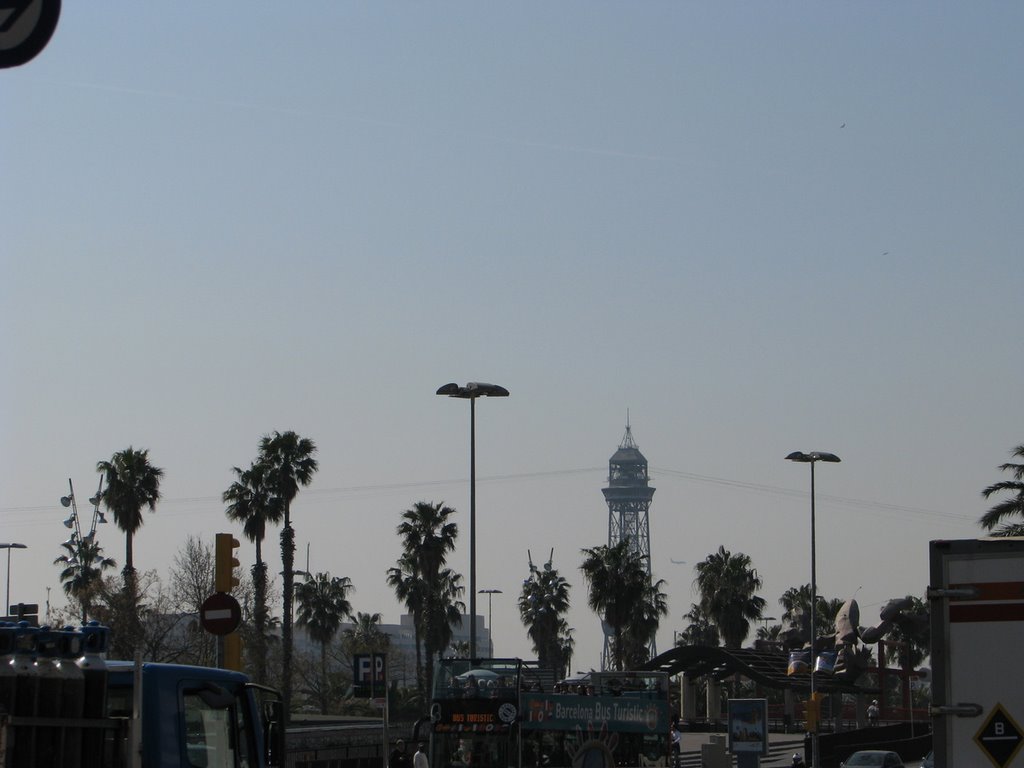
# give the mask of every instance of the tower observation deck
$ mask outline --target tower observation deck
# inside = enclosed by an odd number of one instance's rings
[[[608,487],[602,489],[608,508],[608,547],[614,546],[624,541],[629,541],[630,549],[640,555],[645,565],[649,578],[651,574],[649,510],[655,489],[649,485],[648,462],[635,444],[627,418],[626,430],[618,449],[609,460]],[[602,667],[607,668],[611,659],[610,648],[611,638],[606,627]],[[651,655],[657,654],[652,640]]]

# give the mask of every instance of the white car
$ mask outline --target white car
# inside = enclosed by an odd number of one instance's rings
[[[841,764],[841,768],[904,768],[904,763],[896,752],[880,750],[862,750],[854,753]]]

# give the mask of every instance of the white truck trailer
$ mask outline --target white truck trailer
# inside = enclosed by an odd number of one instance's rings
[[[932,701],[933,741],[936,768],[1004,767],[1024,768],[1024,582],[1024,538],[930,541],[930,576],[928,592],[931,620]]]

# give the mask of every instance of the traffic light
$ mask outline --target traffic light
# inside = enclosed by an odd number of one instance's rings
[[[217,533],[215,541],[215,591],[229,593],[240,583],[234,569],[240,565],[234,551],[239,545],[239,541],[230,534],[224,533]]]

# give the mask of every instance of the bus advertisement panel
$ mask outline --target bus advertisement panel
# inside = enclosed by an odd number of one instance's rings
[[[621,697],[531,693],[526,692],[522,694],[523,710],[522,729],[527,730],[573,730],[577,727],[594,724],[614,732],[645,733],[658,733],[667,734],[669,726],[667,701]]]
[[[623,673],[606,681],[597,673],[592,673],[591,684],[575,688],[565,687],[551,693],[524,691],[521,696],[522,766],[526,768],[612,768],[616,766],[668,766],[670,749],[669,733],[670,715],[666,681],[659,678],[624,680],[631,673]]]

